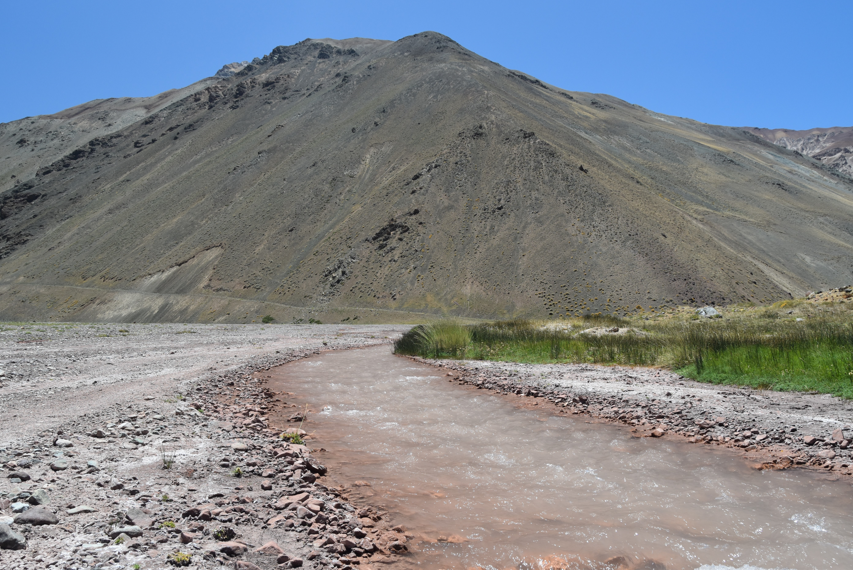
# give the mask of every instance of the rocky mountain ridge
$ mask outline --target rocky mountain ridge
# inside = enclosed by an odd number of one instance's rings
[[[664,309],[672,305],[772,301],[852,281],[853,180],[819,161],[775,145],[750,132],[666,116],[606,95],[566,91],[478,56],[441,34],[426,32],[391,42],[365,39],[311,40],[276,48],[227,77],[217,78],[121,130],[88,141],[0,192],[0,317],[146,321],[157,320],[245,322],[269,314],[279,320],[422,320],[422,315],[509,316],[562,316],[593,312],[623,314]],[[3,151],[16,143],[6,136]]]

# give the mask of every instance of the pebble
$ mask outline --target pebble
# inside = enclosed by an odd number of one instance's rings
[[[42,525],[51,525],[56,524],[60,521],[55,514],[43,507],[34,507],[20,514],[15,517],[15,524]]]
[[[26,548],[26,539],[22,534],[15,531],[7,524],[0,523],[0,549],[7,550],[18,550]]]
[[[21,513],[29,509],[30,507],[29,503],[20,502],[16,502],[9,505],[13,513]]]
[[[7,477],[11,479],[12,478],[16,478],[23,482],[28,481],[32,478],[28,473],[21,471],[14,471],[9,473]]]
[[[49,464],[50,469],[54,471],[62,471],[68,469],[69,465],[67,459],[62,458],[58,458],[54,460]]]
[[[31,496],[28,498],[28,502],[33,505],[41,505],[45,504],[49,502],[49,497],[46,491],[39,489],[32,492]]]
[[[66,513],[70,515],[89,513],[96,512],[94,508],[85,505],[81,505],[67,510]]]
[[[226,541],[228,542],[223,542],[213,545],[213,549],[223,553],[229,556],[238,556],[244,554],[248,549],[247,545],[236,541]]]
[[[69,440],[63,439],[58,439],[53,443],[57,447],[64,448],[73,447],[73,442]]]
[[[138,526],[123,526],[119,527],[115,527],[109,531],[108,536],[113,539],[117,538],[120,534],[125,534],[128,536],[133,538],[137,537],[142,536],[143,530]]]

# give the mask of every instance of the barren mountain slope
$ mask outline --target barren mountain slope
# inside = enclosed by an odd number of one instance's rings
[[[306,313],[338,319],[365,309],[402,311],[384,316],[397,319],[407,311],[491,316],[626,312],[688,302],[703,303],[777,299],[850,280],[853,270],[853,184],[850,179],[812,159],[770,144],[751,133],[657,114],[608,96],[566,92],[479,57],[438,33],[422,33],[395,42],[311,40],[278,49],[234,75],[181,100],[116,133],[93,140],[2,196],[0,228],[0,316],[100,320],[249,320],[267,312],[282,320]]]
[[[170,90],[152,97],[138,98],[98,99],[54,114],[29,117],[8,123],[0,123],[0,193],[34,176],[39,167],[51,164],[72,150],[94,139],[120,130],[167,106],[215,83],[219,79],[207,78],[184,88]]]
[[[786,148],[817,159],[826,164],[849,176],[853,176],[853,127],[834,127],[830,128],[820,128],[798,131],[782,129],[769,129],[751,128],[747,130],[769,141]]]

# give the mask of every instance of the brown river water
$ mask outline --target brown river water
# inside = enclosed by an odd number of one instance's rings
[[[312,410],[304,427],[313,436],[308,445],[328,450],[319,455],[337,481],[357,485],[360,499],[386,510],[393,522],[428,538],[460,536],[465,542],[413,541],[405,564],[427,569],[481,567],[491,569],[585,568],[747,569],[853,569],[853,490],[849,483],[827,480],[807,471],[756,471],[733,452],[674,441],[633,437],[627,428],[522,408],[502,397],[447,382],[444,371],[392,355],[390,346],[326,353],[271,370],[270,389],[291,394],[284,397],[289,403],[308,404]]]

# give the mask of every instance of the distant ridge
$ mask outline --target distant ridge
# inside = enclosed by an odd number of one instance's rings
[[[749,131],[773,143],[814,158],[848,176],[853,177],[853,127],[834,127],[830,128],[817,128],[797,131],[782,129],[770,129],[750,128]]]

